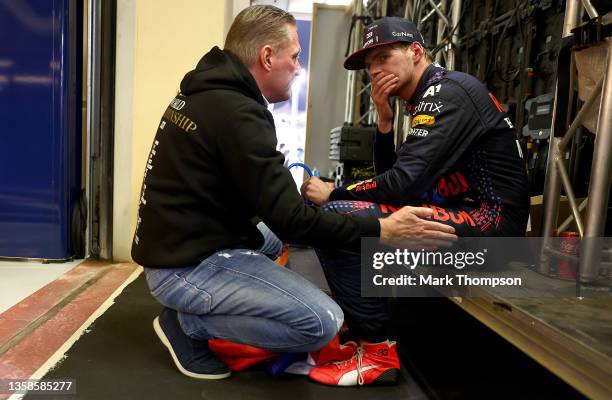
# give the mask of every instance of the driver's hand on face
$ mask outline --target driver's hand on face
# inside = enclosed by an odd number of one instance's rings
[[[379,71],[372,74],[371,79],[371,87],[372,85],[371,97],[378,115],[378,128],[381,133],[387,133],[391,130],[393,119],[393,111],[389,103],[389,96],[392,91],[397,88],[399,78],[392,74],[387,73],[383,71]]]

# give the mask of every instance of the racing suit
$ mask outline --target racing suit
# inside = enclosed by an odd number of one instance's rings
[[[515,138],[514,127],[499,103],[480,81],[468,74],[430,65],[423,74],[406,108],[412,117],[411,126],[405,141],[396,155],[394,145],[394,132],[383,134],[377,131],[374,144],[374,160],[376,176],[372,179],[334,189],[324,209],[330,212],[379,217],[392,214],[398,206],[409,205],[428,207],[433,210],[433,220],[454,226],[458,236],[524,236],[529,212],[527,177],[519,145]],[[329,284],[344,312],[350,327],[360,336],[372,340],[383,340],[385,333],[380,329],[388,318],[384,303],[378,298],[360,298],[360,255],[344,251],[316,250]]]

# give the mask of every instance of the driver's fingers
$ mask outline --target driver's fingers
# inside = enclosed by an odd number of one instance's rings
[[[373,79],[372,82],[372,89],[378,91],[381,87],[382,86],[395,78],[395,75],[391,74],[386,74],[388,75],[377,75],[377,79]]]
[[[386,95],[388,95],[392,89],[396,86],[397,86],[397,80],[395,79],[388,82],[383,86],[381,88],[380,86],[379,93]]]

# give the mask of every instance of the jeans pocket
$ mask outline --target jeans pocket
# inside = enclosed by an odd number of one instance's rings
[[[159,302],[167,307],[171,308],[180,312],[199,315],[210,313],[212,299],[209,293],[186,280],[184,276],[174,273],[165,280],[157,287],[151,291],[152,296],[156,298]]]

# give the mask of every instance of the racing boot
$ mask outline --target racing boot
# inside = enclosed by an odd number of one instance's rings
[[[335,386],[349,386],[396,383],[399,375],[400,366],[397,351],[396,342],[387,340],[383,342],[364,344],[358,348],[350,359],[313,368],[309,374],[310,379],[320,383]]]

